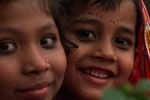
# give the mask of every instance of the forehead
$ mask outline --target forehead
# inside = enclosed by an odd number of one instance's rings
[[[113,16],[116,12],[117,17],[118,15],[119,17],[119,13],[124,13],[125,16],[127,14],[128,15],[132,13],[134,14],[132,15],[137,15],[137,11],[136,7],[137,9],[136,5],[133,0],[117,0],[122,2],[120,2],[120,3],[116,1],[118,3],[112,3],[112,7],[108,7],[110,8],[108,9],[107,10],[108,6],[111,6],[111,3],[106,4],[108,3],[106,1],[101,7],[101,2],[98,2],[93,4],[93,1],[91,0],[89,0],[89,2],[85,4],[82,1],[82,3],[78,5],[74,4],[76,5],[72,8],[72,13],[71,17],[76,17],[82,15],[83,15],[83,11],[85,13],[93,12],[97,12],[97,14],[100,14],[105,13],[106,16],[108,13],[109,17],[111,15],[109,14],[115,13],[112,15],[111,16]],[[109,0],[107,1],[109,2]]]
[[[43,6],[42,3],[43,0],[7,0],[9,1],[6,0],[6,2],[0,2],[0,13],[2,16],[5,12],[5,14],[10,13],[11,13],[12,9],[13,11],[13,13],[19,12],[20,10],[20,12],[25,11],[29,11],[27,12],[31,11],[35,12],[33,11],[39,11],[37,10],[41,11]]]
[[[133,1],[131,0],[124,0],[119,6],[118,4],[115,10],[104,10],[101,6],[97,4],[93,5],[90,5],[85,9],[84,10],[82,13],[78,13],[77,16],[73,17],[74,18],[82,17],[87,16],[87,13],[89,17],[96,17],[106,21],[107,22],[112,19],[113,21],[113,19],[118,20],[128,20],[129,22],[132,21],[130,22],[135,22],[134,24],[136,23],[137,15],[136,7]]]
[[[5,5],[1,4],[0,5],[1,6],[0,9],[1,7],[0,12],[0,22],[6,22],[14,20],[18,18],[19,19],[23,19],[23,18],[27,19],[30,15],[30,17],[35,17],[35,18],[39,16],[47,16],[46,11],[45,13],[43,9],[42,8],[42,4],[41,6],[39,0],[14,0],[16,1],[11,1],[7,3],[3,4]]]
[[[89,9],[84,12],[90,11],[88,12],[94,12],[98,14],[104,14],[105,16],[112,17],[112,16],[117,17],[122,17],[127,18],[131,16],[132,15],[136,17],[135,14],[136,16],[136,9],[135,5],[132,0],[124,0],[121,4],[117,6],[115,10],[105,10],[101,8],[101,7],[96,5],[92,7],[90,6],[87,8]]]
[[[42,1],[40,0],[3,0],[5,1],[1,1],[0,4],[1,9],[4,9],[5,7],[5,9],[9,7],[13,7],[11,8],[15,7],[19,7],[20,5],[20,7],[24,5],[29,5],[29,6],[33,5],[38,4],[38,2]],[[21,10],[21,9],[20,8],[20,10]]]
[[[68,20],[70,23],[68,27],[74,24],[76,24],[75,25],[79,23],[84,24],[88,24],[93,25],[100,28],[101,30],[106,31],[113,31],[113,32],[118,30],[119,29],[126,29],[130,30],[127,32],[130,32],[134,34],[135,35],[136,24],[137,18],[137,13],[135,4],[130,0],[125,0],[125,1],[121,3],[121,4],[117,9],[108,11],[103,10],[102,8],[97,6],[89,6],[83,13],[79,14],[76,16],[72,17],[72,19]]]
[[[43,11],[37,1],[39,0],[21,0],[19,1],[7,3],[9,4],[2,9],[0,9],[0,29],[14,29],[18,31],[15,33],[18,33],[22,35],[23,33],[32,33],[36,32],[44,26],[50,24],[55,25],[55,23],[52,17],[53,16],[48,16],[46,12]],[[25,34],[27,35],[29,34]]]

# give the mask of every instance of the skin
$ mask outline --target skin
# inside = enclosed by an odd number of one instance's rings
[[[10,3],[2,9],[0,11],[0,66],[1,64],[0,71],[0,100],[52,100],[54,96],[60,87],[62,83],[66,66],[66,57],[62,46],[60,40],[59,34],[56,26],[52,17],[53,16],[48,15],[41,9],[36,0],[22,0],[13,2]]]
[[[110,11],[106,12],[95,6],[91,6],[86,9],[83,13],[76,16],[67,21],[69,23],[64,30],[65,36],[72,41],[80,47],[71,50],[73,51],[68,55],[68,64],[66,72],[63,86],[63,90],[64,96],[64,100],[99,100],[103,93],[105,89],[111,86],[118,87],[126,82],[131,72],[134,65],[135,41],[136,11],[134,3],[130,0],[126,0],[122,2],[121,7],[114,11]],[[123,19],[122,21],[114,23],[110,21],[107,21],[111,19],[115,20],[118,19]],[[94,13],[89,14],[89,11],[91,11]],[[106,74],[114,74],[109,76]]]

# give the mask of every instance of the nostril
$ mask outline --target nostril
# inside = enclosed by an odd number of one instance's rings
[[[29,66],[33,68],[27,68],[27,67],[23,70],[24,74],[29,74],[27,75],[31,74],[35,74],[33,75],[44,73],[48,71],[49,69],[49,67],[47,66],[42,66],[40,67],[36,66],[38,67],[33,66],[35,67],[31,66]]]
[[[35,62],[31,61],[33,62],[30,61],[30,64],[29,61],[27,65],[27,63],[23,65],[22,70],[23,73],[27,75],[28,73],[28,75],[31,74],[40,74],[46,72],[50,69],[51,63],[50,65],[50,60],[48,59],[44,60],[46,59],[42,60],[41,60],[37,62],[33,61]]]
[[[115,59],[111,59],[108,61],[113,62],[115,61]]]
[[[37,71],[33,70],[32,72],[31,70],[29,74],[40,74],[40,71]]]
[[[25,55],[26,54],[22,55],[25,57],[22,59],[21,60],[21,64],[22,68],[21,66],[22,73],[27,75],[30,74],[38,74],[43,73],[49,70],[50,70],[51,66],[51,61],[50,63],[51,59],[41,54],[41,52],[36,52],[37,50],[34,52],[32,52],[32,55],[31,52],[30,50],[29,52],[31,55],[30,57]]]
[[[95,59],[100,60],[106,62],[114,63],[116,60],[116,58],[114,57],[95,57]]]

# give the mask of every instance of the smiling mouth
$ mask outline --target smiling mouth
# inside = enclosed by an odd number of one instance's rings
[[[96,78],[106,79],[114,77],[114,75],[111,71],[99,69],[97,68],[84,68],[79,70],[85,74],[89,75]]]

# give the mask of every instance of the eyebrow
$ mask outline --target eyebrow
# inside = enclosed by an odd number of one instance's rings
[[[55,24],[47,24],[45,25],[41,26],[43,27],[39,27],[38,32],[39,33],[43,32],[44,31],[50,30],[50,29],[54,28],[58,29],[57,28]]]
[[[64,28],[69,28],[71,26],[75,24],[80,24],[78,23],[85,24],[91,24],[101,27],[105,26],[104,25],[102,21],[90,18],[88,18],[84,17],[86,18],[81,18],[73,20],[69,25],[67,25],[69,26]]]
[[[135,30],[129,27],[120,26],[117,30],[121,32],[124,32],[129,34],[135,36]]]
[[[5,34],[3,33],[7,34],[6,33],[18,35],[17,34],[22,32],[18,29],[14,27],[3,27],[5,28],[0,28],[0,34]],[[56,28],[57,29],[55,24],[47,24],[45,25],[44,25],[40,27],[39,28],[37,31],[39,33],[43,32],[44,31],[51,30],[49,29]]]
[[[4,28],[0,28],[0,34],[5,33],[10,33],[15,34],[19,33],[19,30],[15,29],[17,28],[10,27],[6,27]]]
[[[100,20],[93,19],[91,18],[84,17],[82,18],[77,19],[73,20],[67,27],[64,28],[66,29],[70,28],[72,25],[77,24],[81,24],[79,23],[84,24],[92,24],[102,28],[103,26],[104,28],[104,23]],[[135,35],[135,30],[129,27],[124,26],[120,26],[117,30],[121,31],[119,32],[124,32],[130,34],[131,35]]]

